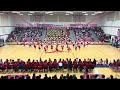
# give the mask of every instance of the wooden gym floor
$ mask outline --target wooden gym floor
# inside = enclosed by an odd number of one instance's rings
[[[69,54],[66,48],[66,45],[65,47],[63,51],[64,52],[54,52],[55,48],[55,45],[53,51],[52,51],[49,46],[49,48],[47,52],[48,53],[45,53],[43,48],[39,51],[37,46],[36,51],[33,46],[30,49],[28,45],[24,47],[23,45],[7,45],[3,47],[0,47],[0,57],[4,62],[7,59],[12,59],[17,60],[19,58],[25,61],[30,58],[31,60],[34,59],[36,60],[37,58],[39,61],[40,56],[43,60],[51,58],[53,60],[55,57],[56,59],[63,58],[71,58],[73,60],[75,58],[81,58],[82,60],[85,59],[89,58],[93,59],[95,58],[97,60],[102,59],[100,58],[104,59],[108,58],[109,60],[120,59],[120,50],[109,45],[91,45],[84,47],[86,48],[82,47],[80,48],[82,49],[75,51],[72,46],[72,45],[70,46],[72,50],[71,50]],[[115,76],[120,75],[120,73],[116,73],[114,72],[109,68],[95,68],[93,72],[93,73],[100,74],[105,74],[107,78],[111,74]],[[49,73],[48,76],[50,76],[54,74],[58,75],[58,76],[62,73],[58,72],[59,73],[52,72],[54,73]],[[83,73],[74,73],[79,79],[79,76]],[[40,74],[43,76],[46,73],[37,73],[37,75]],[[1,72],[0,76],[3,75],[5,75],[9,73],[3,74]],[[59,50],[61,50],[61,48],[59,45]],[[70,73],[70,74],[74,74],[72,73],[74,72]],[[32,73],[29,74],[32,75]],[[63,73],[66,74],[68,73]],[[26,74],[25,72],[24,74]]]

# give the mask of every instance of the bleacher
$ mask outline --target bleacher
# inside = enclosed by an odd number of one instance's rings
[[[70,34],[69,30],[66,29],[68,28],[50,28],[52,29],[47,29],[47,32],[45,40],[48,41],[53,41],[54,42],[59,41],[60,42],[64,40],[68,40],[69,42],[70,38]]]
[[[0,47],[4,46],[4,40],[2,39],[0,39]]]

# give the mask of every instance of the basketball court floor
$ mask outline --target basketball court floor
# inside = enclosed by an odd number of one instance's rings
[[[65,47],[63,51],[62,52],[60,45],[59,48],[59,52],[56,52],[55,49],[55,44],[53,50],[54,51],[52,51],[49,46],[49,48],[47,52],[45,54],[44,49],[43,47],[40,51],[37,46],[36,50],[33,46],[31,47],[28,46],[28,45],[24,47],[23,45],[7,45],[3,47],[0,47],[0,57],[4,62],[7,59],[12,59],[16,60],[20,58],[21,59],[25,61],[30,58],[31,60],[36,59],[34,60],[39,60],[41,56],[42,60],[43,60],[51,58],[51,60],[57,59],[57,60],[61,58],[61,59],[72,58],[70,59],[74,60],[74,58],[80,58],[81,60],[89,58],[92,59],[96,58],[94,59],[98,60],[102,58],[104,61],[106,58],[110,61],[111,60],[112,62],[115,58],[116,61],[116,59],[120,59],[120,50],[109,45],[91,45],[84,47],[86,48],[82,47],[81,48],[81,49],[76,51],[74,50],[72,45],[70,46],[72,50],[68,53],[67,48],[66,50],[66,45]],[[118,72],[114,72],[109,68],[95,68],[93,72],[91,73],[98,74],[105,74],[107,78],[108,77],[111,75],[111,74],[116,77],[120,75],[120,73]],[[58,77],[62,74],[67,74],[67,72],[64,73],[60,72],[51,72],[53,73],[48,73],[48,77],[49,76],[56,74]],[[75,74],[78,78],[84,73],[78,73],[80,72],[75,73],[71,72],[70,74]],[[7,73],[5,74],[1,73],[0,76],[2,75],[15,74],[17,73]],[[38,75],[41,74],[43,77],[45,73],[35,73]],[[28,74],[32,75],[32,73],[30,73]],[[20,74],[22,73],[18,73],[16,74]],[[23,73],[26,74],[27,74],[27,73]]]

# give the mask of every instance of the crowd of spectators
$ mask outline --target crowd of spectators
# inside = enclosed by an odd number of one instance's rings
[[[112,39],[112,46],[117,47],[115,48],[120,48],[120,38],[119,38],[116,36],[115,35]]]
[[[27,27],[29,28],[25,28],[25,31],[22,36],[20,41],[23,42],[30,42],[28,41],[32,42],[32,41],[36,42],[42,40],[40,38],[42,35],[42,30],[44,30],[44,28],[42,27]]]
[[[110,40],[110,36],[106,35],[101,27],[91,27],[91,28],[94,32],[98,38],[101,42],[107,42],[105,41],[109,42]]]
[[[10,42],[17,42],[18,37],[25,29],[25,27],[16,27],[15,30],[12,31],[10,35],[9,33],[7,40],[5,41]]]
[[[0,63],[0,70],[4,71],[8,70],[6,71],[10,71],[12,70],[16,72],[19,71],[23,72],[28,71],[33,71],[46,72],[51,71],[49,72],[56,71],[63,71],[65,70],[78,72],[77,71],[83,72],[84,67],[88,68],[88,71],[92,71],[96,65],[96,60],[91,61],[91,59],[86,60],[85,58],[84,61],[81,61],[81,59],[77,59],[77,58],[72,61],[73,60],[66,58],[68,59],[63,59],[55,60],[57,59],[51,60],[49,57],[49,60],[35,60],[31,61],[29,58],[27,62],[26,62],[20,59],[19,59],[16,61],[15,61],[12,59],[8,60],[7,58],[5,62],[3,62],[1,58]]]
[[[47,29],[47,32],[45,40],[48,41],[54,41],[52,42],[56,41],[54,42],[59,41],[60,42],[66,40],[68,41],[72,39],[70,39],[70,34],[68,33],[70,33],[68,29],[64,27],[55,27]]]
[[[77,41],[78,39],[84,41],[94,41],[94,40],[91,36],[90,29],[86,27],[77,28],[73,27],[75,28],[72,27],[69,29],[74,30],[76,38]]]
[[[95,67],[110,67],[114,69],[118,69],[116,70],[120,69],[120,62],[119,58],[116,62],[114,59],[112,63],[112,61],[107,59],[105,60],[101,59],[99,60],[93,59],[95,60],[88,59],[90,58],[82,60],[77,58],[73,60],[66,58],[67,59],[62,59],[56,60],[58,59],[51,60],[50,58],[47,60],[42,60],[40,57],[40,60],[34,60],[33,58],[32,62],[29,58],[26,62],[20,59],[19,59],[16,61],[13,60],[15,59],[9,59],[11,60],[5,59],[7,60],[3,62],[1,58],[0,61],[0,70],[5,71],[11,71],[11,70],[16,72],[18,71],[23,72],[28,71],[32,72],[33,71],[39,72],[37,71],[42,72],[46,72],[61,71],[67,70],[68,71],[79,72],[77,71],[82,72],[83,72],[84,68],[86,67],[90,73]]]
[[[45,30],[47,28],[43,27],[16,27],[15,30],[12,31],[11,34],[10,33],[7,39],[7,42],[17,42],[18,41],[18,37],[22,34],[22,37],[20,39],[21,42],[26,41],[35,41],[40,39],[40,36],[42,36],[42,30]]]
[[[40,79],[38,80],[43,79],[74,79],[72,80],[79,79],[119,79],[117,78],[112,75],[108,76],[110,77],[105,77],[105,75],[103,74],[94,74],[80,75],[78,78],[75,74],[71,75],[68,73],[66,74],[68,75],[64,75],[62,74],[58,77],[57,75],[49,76],[47,75],[49,74],[45,74],[43,78],[41,75],[36,75],[34,72],[32,76],[28,75],[30,74],[24,75],[11,75],[1,76],[0,79]]]
[[[0,47],[4,46],[4,39],[0,39]]]

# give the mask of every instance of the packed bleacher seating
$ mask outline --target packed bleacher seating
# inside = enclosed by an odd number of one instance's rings
[[[79,76],[79,78],[74,74],[73,75],[69,75],[69,73],[66,74],[68,75],[63,75],[62,73],[59,77],[56,75],[50,76],[49,77],[46,73],[43,78],[41,75],[36,75],[34,72],[32,76],[28,75],[30,74],[22,75],[11,75],[1,76],[0,79],[74,79],[72,80],[76,79],[119,79],[115,77],[112,76],[114,75],[109,75],[111,76],[107,77],[103,74],[90,74],[84,75],[84,74]]]
[[[42,37],[42,30],[46,29],[44,28],[46,27],[16,27],[14,31],[13,30],[9,36],[8,35],[7,41],[10,42],[17,42],[20,35],[21,35],[20,40],[21,42],[26,41],[36,41],[38,39],[39,41],[40,37],[41,35]]]
[[[79,40],[89,41],[93,41],[94,39],[91,37],[90,30],[91,29],[83,27],[81,28],[74,28],[72,27],[69,29],[74,30],[76,38],[76,40],[80,39]]]
[[[67,41],[71,40],[70,37],[70,33],[68,29],[64,27],[52,27],[54,28],[47,29],[47,32],[45,40],[48,41],[54,41],[52,42],[59,41],[60,42],[64,40],[69,40]]]
[[[120,48],[120,38],[116,36],[112,38],[112,46],[117,47],[115,48]]]
[[[25,27],[16,27],[15,30],[14,29],[8,37],[6,41],[9,42],[16,42],[18,37],[25,29]]]
[[[96,65],[95,66],[95,61],[92,62],[91,59],[86,60],[85,58],[84,61],[81,61],[81,59],[76,59],[73,61],[70,60],[72,59],[65,59],[67,60],[61,59],[60,58],[58,62],[55,58],[53,62],[50,58],[48,62],[47,60],[44,61],[40,59],[38,62],[38,60],[34,61],[36,60],[31,61],[29,58],[27,62],[22,61],[24,60],[19,59],[16,61],[15,61],[12,59],[8,60],[7,58],[5,62],[4,63],[1,58],[0,62],[0,70],[5,71],[5,70],[9,71],[13,70],[16,71],[20,71],[18,70],[23,71],[40,71],[44,72],[49,71],[62,71],[66,69],[69,71],[78,71],[82,72],[84,67],[87,67],[89,71],[92,71]]]
[[[23,42],[24,41],[28,42],[29,41],[34,41],[34,42],[42,40],[40,38],[41,35],[42,37],[42,32],[43,28],[39,27],[29,27],[25,29],[25,32],[24,32],[20,41]]]
[[[114,60],[113,63],[110,63],[111,68],[115,71],[116,71],[120,72],[120,59],[116,60],[118,61]]]
[[[105,34],[102,28],[100,27],[91,27],[94,32],[100,41],[103,42],[107,41],[108,43],[110,40],[110,36]]]
[[[4,39],[0,39],[0,47],[4,46]]]

